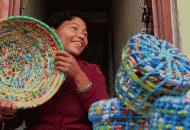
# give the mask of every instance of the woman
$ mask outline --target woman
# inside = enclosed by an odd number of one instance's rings
[[[22,123],[24,118],[27,129],[40,130],[52,130],[56,129],[65,130],[69,129],[70,130],[74,129],[79,130],[92,130],[92,125],[88,119],[88,112],[90,105],[94,102],[102,99],[109,98],[106,90],[105,79],[101,71],[97,65],[89,63],[85,61],[77,59],[77,58],[83,51],[88,45],[88,34],[85,19],[81,13],[73,11],[62,11],[57,13],[51,17],[48,24],[53,28],[60,38],[65,48],[65,51],[58,50],[55,57],[55,66],[58,71],[63,72],[68,76],[66,80],[59,90],[50,100],[43,104],[35,108],[24,110],[17,110],[16,105],[9,101],[4,100],[0,100],[0,109],[1,115],[8,118],[10,117],[12,119],[5,119],[5,126],[8,126],[12,128],[18,128]]]

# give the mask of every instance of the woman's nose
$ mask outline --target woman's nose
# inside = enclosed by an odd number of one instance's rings
[[[85,38],[85,34],[82,32],[78,32],[77,36],[82,39],[84,39]]]

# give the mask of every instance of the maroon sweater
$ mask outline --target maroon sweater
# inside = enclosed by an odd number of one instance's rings
[[[56,129],[65,130],[92,130],[92,124],[88,119],[88,111],[91,104],[96,101],[109,98],[106,90],[105,79],[101,71],[97,65],[88,63],[88,62],[80,60],[78,60],[78,63],[81,68],[87,76],[89,80],[93,82],[93,86],[87,90],[81,93],[78,93],[77,88],[74,81],[71,77],[67,77],[66,81],[64,83],[60,88],[56,94],[48,101],[42,105],[32,109],[23,110],[18,112],[17,116],[14,120],[9,120],[6,124],[13,127],[17,127],[22,124],[22,119],[25,119],[26,126],[28,129],[37,130],[52,130]]]

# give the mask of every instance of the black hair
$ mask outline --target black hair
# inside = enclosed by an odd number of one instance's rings
[[[87,16],[83,13],[78,11],[70,10],[61,10],[63,11],[59,11],[51,16],[47,23],[49,26],[55,28],[53,29],[57,29],[61,24],[67,20],[72,20],[73,17],[78,17],[82,19],[86,24],[86,26],[88,25],[88,21]]]

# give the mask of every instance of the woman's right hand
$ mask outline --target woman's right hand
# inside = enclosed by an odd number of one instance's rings
[[[17,108],[16,104],[11,101],[6,100],[4,99],[0,99],[0,115],[5,116],[13,116],[17,110]]]

